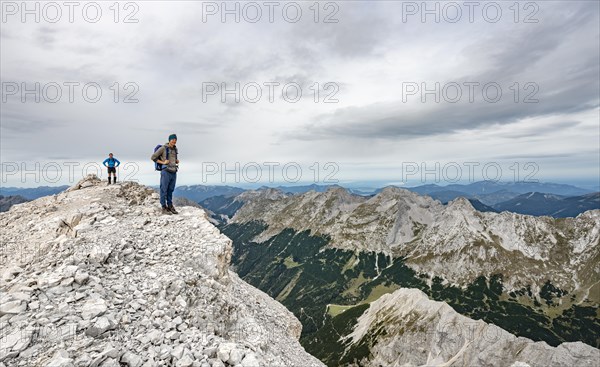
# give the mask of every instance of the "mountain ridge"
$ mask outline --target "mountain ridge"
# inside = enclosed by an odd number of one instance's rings
[[[12,365],[95,366],[117,366],[121,364],[135,367],[156,365],[197,366],[232,366],[299,365],[322,366],[321,362],[305,352],[298,342],[302,326],[287,309],[264,293],[242,281],[229,267],[232,252],[231,241],[209,222],[203,210],[191,207],[181,207],[178,216],[161,215],[157,193],[152,189],[130,182],[107,186],[94,176],[89,176],[64,192],[21,204],[0,215],[0,242],[4,245],[0,262],[4,271],[0,280],[0,339],[0,364]]]
[[[0,212],[4,212],[7,211],[14,205],[20,204],[28,201],[30,200],[26,198],[19,195],[5,196],[0,195]]]
[[[386,294],[374,302],[359,316],[351,333],[341,336],[339,340],[344,350],[342,357],[360,350],[360,346],[370,342],[369,357],[363,357],[360,366],[377,366],[388,365],[449,366],[453,365],[470,366],[494,366],[498,365],[517,366],[594,366],[600,357],[600,350],[579,342],[561,344],[557,347],[552,347],[544,342],[534,342],[527,338],[517,337],[494,325],[470,319],[459,314],[444,302],[432,301],[421,290],[402,288],[392,293]],[[487,351],[492,351],[493,359],[486,355]],[[380,336],[376,339],[372,338],[375,334]]]
[[[533,269],[526,274],[511,266],[511,262],[536,264],[541,261],[552,263],[558,274],[563,274],[559,286],[565,289],[575,289],[578,284],[587,282],[581,271],[599,252],[600,210],[588,211],[574,218],[555,219],[548,217],[536,217],[512,213],[478,212],[466,198],[458,198],[445,205],[428,197],[397,187],[387,187],[375,196],[367,198],[352,194],[342,189],[330,189],[324,193],[310,192],[299,195],[286,195],[277,191],[245,193],[238,199],[244,203],[231,218],[230,223],[243,223],[259,220],[267,224],[268,228],[252,240],[262,242],[288,227],[299,231],[310,230],[313,234],[329,236],[331,240],[330,246],[341,249],[379,252],[393,256],[405,256],[415,270],[442,276],[447,280],[462,284],[472,281],[482,273],[489,276],[493,274],[487,265],[492,260],[496,271],[501,264],[507,275],[516,272],[522,280],[529,280],[534,273],[541,288],[545,271]],[[448,260],[466,250],[469,245],[475,248],[470,250],[481,255],[471,258],[469,262],[453,269],[446,268],[441,260],[437,263],[423,262],[422,257],[434,254],[441,259]],[[570,272],[560,270],[552,251],[560,246],[562,255],[571,258],[570,267],[577,277],[572,281]],[[472,275],[464,277],[452,275],[470,268]],[[521,288],[516,276],[506,278],[516,288]],[[586,254],[582,249],[589,248],[592,253]],[[598,268],[592,272],[598,276]]]

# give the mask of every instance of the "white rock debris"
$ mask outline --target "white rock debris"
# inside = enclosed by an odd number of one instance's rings
[[[179,215],[161,215],[156,193],[152,189],[130,182],[106,186],[92,174],[63,193],[14,206],[7,213],[0,213],[0,270],[0,367],[17,366],[121,366],[142,367],[155,366],[208,367],[229,366],[244,367],[267,366],[324,366],[321,362],[305,352],[298,342],[302,325],[285,307],[243,281],[228,268],[232,252],[231,241],[209,222],[203,209],[181,206]]]

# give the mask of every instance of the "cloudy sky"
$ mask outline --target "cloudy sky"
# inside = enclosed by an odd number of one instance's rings
[[[171,132],[177,133],[181,159],[178,184],[223,183],[242,186],[276,183],[322,183],[327,179],[351,186],[464,182],[483,179],[553,181],[598,187],[600,174],[600,98],[599,1],[536,1],[515,6],[513,2],[480,2],[470,8],[461,3],[429,2],[425,10],[420,2],[382,1],[294,2],[228,2],[224,10],[222,2],[162,1],[122,2],[117,10],[112,1],[82,2],[72,8],[31,1],[27,10],[18,2],[2,1],[0,75],[2,83],[1,140],[2,186],[29,186],[66,184],[81,177],[84,169],[92,173],[110,150],[122,161],[120,176],[153,185],[159,182],[149,157],[156,144],[164,143]]]

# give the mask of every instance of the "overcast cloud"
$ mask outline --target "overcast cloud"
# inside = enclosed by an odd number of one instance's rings
[[[158,184],[149,157],[155,144],[164,143],[171,132],[178,133],[181,162],[179,184],[223,183],[220,174],[203,176],[203,167],[239,162],[242,167],[250,162],[298,162],[304,168],[301,182],[322,181],[328,173],[345,184],[406,182],[402,163],[413,162],[434,168],[436,162],[479,162],[481,166],[495,161],[504,168],[503,180],[515,179],[508,167],[517,162],[521,167],[532,161],[539,168],[534,177],[542,181],[600,184],[600,12],[598,1],[537,1],[529,8],[520,7],[516,22],[512,2],[499,2],[503,13],[495,23],[482,17],[483,2],[475,9],[472,23],[464,6],[461,19],[454,23],[443,18],[455,16],[451,8],[441,15],[440,22],[407,13],[416,2],[384,1],[320,2],[319,22],[314,22],[313,2],[297,2],[304,12],[296,24],[282,18],[281,9],[290,2],[278,2],[273,23],[268,20],[268,8],[260,4],[264,16],[254,24],[242,18],[236,23],[231,14],[223,24],[219,16],[206,13],[222,2],[160,1],[139,1],[127,9],[121,7],[116,24],[110,2],[98,2],[103,12],[97,24],[83,20],[80,3],[70,23],[64,6],[62,18],[55,23],[29,16],[22,23],[20,2],[2,1],[0,51],[2,91],[1,134],[2,186],[32,186],[68,183],[66,173],[57,183],[6,173],[7,166],[73,162],[101,162],[110,150],[122,161],[138,165],[130,176],[146,184]],[[21,103],[22,90],[8,94],[9,85],[38,82],[43,86],[51,83],[80,82],[70,104],[67,87],[62,86],[62,99],[58,103],[36,102],[31,94]],[[262,98],[258,103],[236,102],[231,94],[222,102],[220,93],[203,97],[203,83],[226,83],[229,88],[254,82],[262,86]],[[86,102],[81,95],[82,85],[92,82],[100,84],[103,95],[97,103]],[[283,99],[281,85],[297,82],[302,88],[302,98],[294,104]],[[424,85],[431,89],[438,82],[442,90],[439,103],[431,93],[423,103],[420,91],[407,94],[409,87]],[[273,102],[268,101],[268,82],[278,82]],[[252,184],[230,174],[226,183],[233,185]],[[483,85],[500,86],[503,95],[496,101],[496,88],[482,92]],[[113,83],[119,82],[119,103],[114,103]],[[125,16],[133,12],[139,23],[123,23]],[[123,103],[123,99],[134,91],[138,103]],[[308,167],[319,162],[319,180]],[[333,12],[337,23],[323,23],[325,17]],[[456,87],[461,86],[462,96],[454,103]],[[469,101],[468,85],[474,85],[473,102]],[[314,101],[315,83],[319,83],[318,103]],[[322,168],[332,161],[340,170]],[[266,166],[260,183],[268,184]],[[247,98],[253,98],[255,89],[249,87]],[[283,175],[275,173],[275,181],[282,181]],[[323,103],[327,95],[336,103]],[[443,12],[446,1],[438,3]]]

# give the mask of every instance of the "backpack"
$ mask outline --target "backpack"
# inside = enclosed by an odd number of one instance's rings
[[[157,171],[161,171],[166,168],[166,166],[161,164],[156,161],[154,161],[155,165],[155,170]],[[166,155],[165,156],[167,160],[169,156],[169,148],[167,147],[165,147],[166,152],[165,150]],[[161,145],[157,145],[154,149],[154,153],[155,152],[163,146],[162,143]],[[159,159],[161,158],[157,158],[157,160]]]

